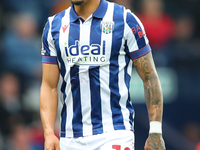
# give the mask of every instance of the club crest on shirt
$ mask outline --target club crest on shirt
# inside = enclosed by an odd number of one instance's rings
[[[100,27],[103,33],[107,34],[111,33],[114,29],[114,22],[108,21],[101,21],[101,23]]]

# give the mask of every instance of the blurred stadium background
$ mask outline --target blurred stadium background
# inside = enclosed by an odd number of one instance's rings
[[[198,145],[200,141],[200,28],[200,0],[112,0],[115,2],[123,5],[130,9],[140,18],[144,25],[151,45],[154,58],[163,89],[164,99],[163,134],[166,144],[167,150],[200,150],[200,144]],[[39,93],[41,81],[41,72],[42,72],[40,51],[41,47],[41,35],[48,16],[52,15],[70,6],[70,0],[1,0],[0,3],[0,150],[44,150],[43,140],[43,132],[39,114]],[[146,139],[148,135],[148,119],[144,96],[142,83],[134,69],[131,85],[131,96],[136,112],[135,123],[136,145],[136,150],[142,150]],[[59,115],[55,131],[59,136]]]

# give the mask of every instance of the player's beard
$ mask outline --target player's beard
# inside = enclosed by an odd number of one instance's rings
[[[80,5],[85,1],[83,0],[71,0],[71,3],[74,5]]]

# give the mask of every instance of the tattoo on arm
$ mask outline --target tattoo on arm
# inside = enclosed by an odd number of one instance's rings
[[[155,67],[151,53],[148,53],[148,54],[135,60],[133,60],[133,63],[139,75],[143,81],[144,85],[145,94],[145,98],[149,114],[149,120],[152,121],[152,120],[157,121],[162,121],[163,104],[163,100],[161,87],[160,83]]]
[[[155,150],[159,150],[157,149],[162,150],[166,150],[164,141],[161,134],[150,134],[146,144],[147,144],[148,148]]]

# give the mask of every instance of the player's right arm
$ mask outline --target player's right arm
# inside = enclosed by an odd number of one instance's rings
[[[54,131],[54,127],[56,119],[57,113],[58,101],[58,97],[57,86],[59,78],[59,70],[58,65],[52,64],[47,64],[43,63],[43,73],[41,89],[40,94],[40,113],[43,127],[44,131],[45,143],[45,150],[60,150],[59,145],[59,141],[57,137],[55,136]]]

